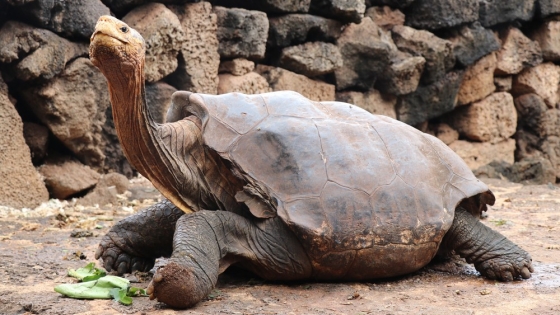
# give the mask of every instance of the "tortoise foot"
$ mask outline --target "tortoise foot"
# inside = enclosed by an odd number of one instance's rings
[[[157,299],[158,301],[166,304],[174,308],[187,308],[192,306],[199,302],[202,298],[206,296],[208,292],[201,292],[206,291],[197,286],[196,277],[190,269],[181,265],[175,261],[171,261],[166,265],[158,269],[152,280],[148,285],[147,292],[151,300]]]
[[[475,264],[475,268],[484,276],[490,279],[508,282],[520,278],[527,279],[531,277],[531,273],[535,271],[531,262],[532,260],[529,254],[523,251],[522,252],[499,256],[495,258],[489,259]]]
[[[155,258],[138,257],[128,253],[117,245],[109,235],[105,235],[101,241],[95,254],[95,259],[103,259],[103,266],[107,271],[116,270],[120,276],[125,273],[130,273],[134,271],[143,271],[141,272],[149,271],[154,266]]]
[[[149,271],[154,265],[156,258],[164,256],[169,257],[172,251],[172,245],[176,222],[184,213],[169,201],[169,200],[165,199],[124,219],[115,224],[102,239],[95,255],[96,260],[100,258],[103,260],[103,265],[108,271],[115,270],[120,274],[128,273],[134,271]]]

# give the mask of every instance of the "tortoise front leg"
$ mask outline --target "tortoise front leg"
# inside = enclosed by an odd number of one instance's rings
[[[270,280],[292,280],[308,278],[311,274],[311,265],[301,245],[294,235],[279,218],[266,219],[255,223],[239,215],[224,211],[200,211],[182,217],[178,220],[173,243],[173,254],[166,265],[158,269],[148,287],[148,293],[151,298],[177,308],[186,308],[194,305],[210,293],[217,281],[218,275],[231,265],[235,263],[255,273],[262,278]]]
[[[476,269],[483,275],[490,279],[496,279],[502,281],[511,281],[516,278],[522,278],[527,279],[531,277],[531,272],[534,272],[531,262],[531,258],[529,254],[504,236],[486,226],[463,208],[459,207],[456,210],[454,220],[452,226],[443,239],[441,246],[445,249],[454,251],[470,263],[474,263]]]
[[[108,271],[115,270],[120,274],[130,272],[135,270],[144,271],[148,271],[153,267],[156,258],[164,256],[169,257],[172,251],[172,241],[176,223],[179,218],[185,213],[172,204],[169,200],[166,199],[120,221],[112,227],[108,233],[103,237],[95,254],[95,259],[103,259],[103,265]]]

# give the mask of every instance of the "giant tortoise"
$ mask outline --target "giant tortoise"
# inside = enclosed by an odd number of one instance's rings
[[[174,94],[165,124],[156,123],[147,109],[144,82],[144,40],[138,32],[116,18],[102,16],[91,38],[90,58],[107,78],[116,129],[125,154],[133,166],[159,189],[166,199],[117,223],[102,240],[96,255],[108,270],[114,269],[121,273],[152,268],[157,257],[170,256],[167,264],[157,270],[148,288],[151,297],[178,308],[189,307],[201,300],[212,290],[220,273],[233,264],[247,269],[266,280],[367,280],[396,276],[416,271],[430,262],[437,253],[453,252],[463,257],[487,278],[505,281],[530,277],[533,270],[529,254],[506,238],[479,222],[480,213],[496,200],[488,187],[476,178],[463,161],[441,141],[394,119],[373,115],[353,105],[339,102],[314,102],[297,93],[286,91],[252,95],[239,94],[209,95],[179,91]]]

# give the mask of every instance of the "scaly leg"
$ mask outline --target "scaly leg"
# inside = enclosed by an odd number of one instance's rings
[[[150,270],[153,266],[156,258],[164,256],[169,257],[172,251],[172,242],[177,220],[185,213],[176,207],[166,199],[120,221],[112,227],[108,233],[103,237],[96,252],[95,257],[97,259],[102,258],[104,267],[109,271],[116,270],[120,274],[130,272],[135,270],[144,271]]]
[[[443,239],[441,246],[445,249],[454,251],[470,263],[474,263],[476,269],[483,275],[490,279],[496,279],[502,281],[511,281],[516,278],[520,277],[526,279],[530,278],[533,271],[530,255],[504,236],[497,232],[489,228],[468,212],[459,206],[455,213],[455,217],[452,226]]]
[[[173,242],[173,253],[167,265],[158,269],[147,289],[151,299],[157,298],[161,302],[177,308],[184,308],[192,306],[208,295],[215,285],[219,274],[232,264],[236,263],[265,279],[274,280],[292,280],[308,278],[311,274],[311,265],[305,252],[293,233],[278,217],[254,222],[234,213],[223,211],[201,211],[181,217],[178,221]]]

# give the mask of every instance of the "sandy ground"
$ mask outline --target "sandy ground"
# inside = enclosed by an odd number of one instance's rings
[[[55,285],[74,281],[67,275],[67,269],[81,267],[94,259],[94,253],[101,237],[117,221],[157,199],[158,193],[145,181],[136,180],[118,205],[86,208],[52,200],[48,205],[32,210],[19,210],[0,208],[0,314],[560,314],[560,187],[551,185],[527,186],[496,180],[487,180],[498,199],[496,205],[490,209],[484,223],[499,231],[531,253],[536,271],[530,280],[501,283],[481,278],[473,267],[458,259],[434,263],[417,272],[401,278],[374,282],[353,283],[275,283],[265,282],[239,270],[231,270],[222,275],[216,288],[208,298],[190,310],[176,311],[143,297],[135,298],[132,306],[123,306],[112,300],[99,300],[91,301],[66,298],[53,291]],[[148,281],[139,281],[135,286],[146,287]],[[71,237],[72,233],[77,231],[83,237]]]

